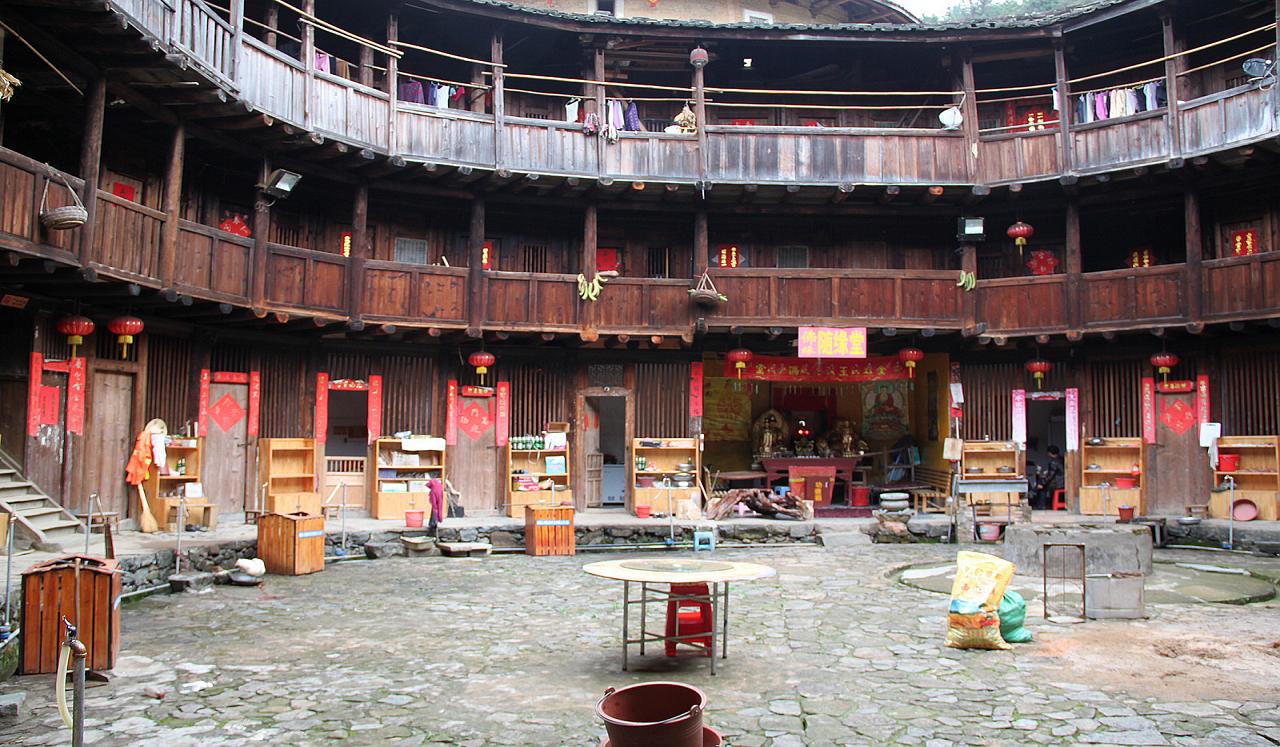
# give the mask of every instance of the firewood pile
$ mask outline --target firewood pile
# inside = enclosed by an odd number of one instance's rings
[[[812,509],[803,501],[790,495],[778,496],[766,490],[760,489],[745,488],[713,492],[704,512],[706,519],[719,520],[729,517],[737,504],[741,503],[754,512],[766,517],[805,520],[812,518]]]

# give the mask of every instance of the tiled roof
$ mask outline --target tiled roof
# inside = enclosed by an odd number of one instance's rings
[[[671,20],[572,13],[549,8],[521,5],[505,0],[468,0],[473,3],[533,15],[604,26],[671,28],[698,28],[732,30],[754,28],[788,32],[892,32],[896,33],[998,30],[1009,29],[1044,28],[1132,0],[1090,0],[1070,8],[1040,13],[1024,14],[987,20],[937,23],[833,23],[811,24],[766,24],[755,22],[717,23],[699,20]],[[887,7],[896,7],[887,2]]]

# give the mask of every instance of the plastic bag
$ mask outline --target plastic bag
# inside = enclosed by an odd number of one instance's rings
[[[957,571],[953,587],[949,612],[949,624],[946,642],[947,647],[1004,650],[1011,648],[1001,636],[998,608],[1015,569],[1014,564],[995,556],[976,552],[962,551],[957,554]]]
[[[1026,601],[1017,591],[1005,591],[998,610],[998,615],[1000,622],[1000,633],[1006,643],[1022,643],[1032,641],[1033,633],[1024,626],[1026,614]]]

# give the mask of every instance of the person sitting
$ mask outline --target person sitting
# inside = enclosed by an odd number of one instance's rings
[[[1036,509],[1049,509],[1052,504],[1052,496],[1054,491],[1064,486],[1064,469],[1061,451],[1056,445],[1050,445],[1047,450],[1047,462],[1037,470],[1032,489],[1031,506]]]

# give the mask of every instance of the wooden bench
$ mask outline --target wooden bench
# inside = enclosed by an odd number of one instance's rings
[[[915,512],[920,513],[946,513],[950,495],[952,474],[950,469],[943,469],[921,465],[915,467],[915,477],[917,482],[925,486],[907,489],[912,496]]]

